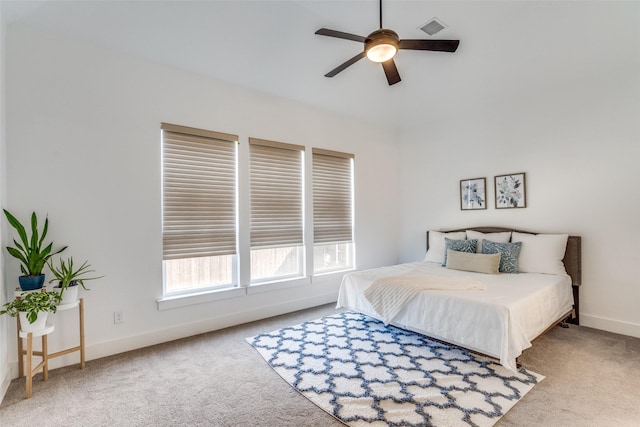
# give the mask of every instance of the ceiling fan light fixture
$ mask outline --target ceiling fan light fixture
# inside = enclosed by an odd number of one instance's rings
[[[368,59],[374,62],[380,63],[385,62],[393,58],[397,52],[399,47],[399,38],[397,34],[391,30],[381,29],[370,34],[365,43],[365,51]]]
[[[388,43],[382,43],[377,45],[370,48],[367,52],[367,58],[374,62],[380,63],[385,62],[394,57],[397,51],[397,47],[392,44]]]

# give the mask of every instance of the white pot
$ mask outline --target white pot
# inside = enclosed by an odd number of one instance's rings
[[[55,286],[54,290],[62,294],[62,298],[59,304],[60,305],[70,304],[75,303],[78,299],[78,293],[79,285],[74,286],[68,286],[62,293],[62,288],[56,287]]]
[[[33,332],[44,329],[46,326],[46,322],[49,312],[39,312],[35,322],[30,324],[27,318],[27,312],[19,312],[21,330],[27,332]]]

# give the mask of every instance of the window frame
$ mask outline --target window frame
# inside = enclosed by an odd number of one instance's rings
[[[304,235],[306,218],[305,211],[305,146],[249,137],[249,158],[248,165],[249,175],[250,215],[249,232],[250,236],[249,253],[249,286],[288,280],[293,280],[306,277],[306,247]],[[253,278],[254,251],[272,249],[276,248],[295,248],[298,271],[289,275]]]
[[[165,130],[192,133],[198,137],[230,138],[227,142],[234,142],[234,216],[235,251],[232,261],[232,284],[209,285],[175,291],[168,291],[165,280],[167,276],[163,255],[162,272],[162,297],[157,300],[159,310],[188,306],[192,304],[238,297],[281,289],[312,284],[313,277],[336,275],[356,268],[355,219],[355,155],[311,147],[312,155],[307,157],[305,146],[253,138],[248,138],[248,144],[241,146],[237,135],[227,134],[182,126],[162,123],[161,130],[161,165],[162,214],[164,214],[164,141],[163,133]],[[251,144],[257,144],[299,151],[300,195],[300,210],[301,243],[289,246],[296,248],[297,254],[298,272],[290,275],[275,276],[253,279],[251,267],[252,249],[265,249],[269,247],[251,245],[251,216],[253,212],[251,201]],[[351,254],[349,266],[332,269],[317,270],[314,259],[316,246],[328,244],[314,242],[315,215],[314,202],[315,193],[313,185],[314,173],[313,154],[335,155],[350,158],[350,215],[351,237],[349,242]],[[317,283],[329,283],[326,278]]]
[[[166,123],[161,123],[161,206],[163,250],[162,265],[163,298],[194,294],[238,287],[238,136],[224,133]],[[194,259],[205,256],[232,255],[231,283],[196,286],[190,289],[170,290],[167,281],[167,261],[179,259]],[[203,243],[202,234],[207,235],[207,240]]]
[[[355,154],[316,148],[312,148],[313,211],[313,276],[322,275],[355,269],[355,226]],[[344,244],[351,245],[347,249],[350,253],[348,265],[319,270],[315,262],[316,256],[316,248],[333,244]],[[344,178],[348,174],[348,180]]]

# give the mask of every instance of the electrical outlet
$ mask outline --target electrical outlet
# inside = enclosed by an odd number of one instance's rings
[[[114,324],[119,324],[124,323],[124,319],[123,312],[121,311],[115,311],[114,314]]]

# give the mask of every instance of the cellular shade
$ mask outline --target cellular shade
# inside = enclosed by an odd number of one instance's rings
[[[162,123],[163,164],[162,168],[163,190],[163,256],[165,260],[236,254],[236,147],[239,136]]]
[[[314,244],[352,242],[353,237],[352,214],[352,169],[354,156],[351,154],[313,148],[313,194]]]
[[[303,184],[302,155],[304,151],[303,146],[250,138],[250,185],[251,203],[250,226],[250,243],[252,248],[298,246],[303,244]]]

